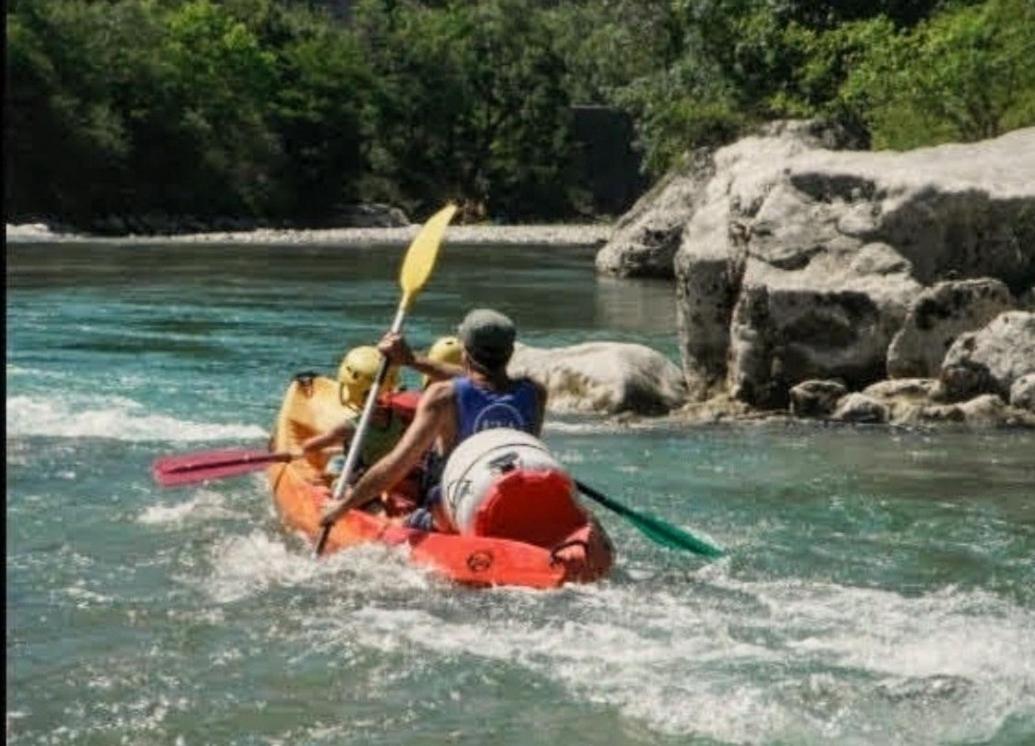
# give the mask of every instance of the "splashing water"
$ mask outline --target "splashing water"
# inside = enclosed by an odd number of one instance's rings
[[[133,442],[151,441],[195,442],[240,439],[263,439],[268,433],[257,425],[237,424],[225,425],[184,421],[169,416],[149,413],[141,403],[121,397],[101,397],[89,402],[35,400],[26,396],[14,396],[7,400],[7,437],[49,436],[64,438],[107,438]]]
[[[762,743],[827,744],[1031,743],[1035,736],[1035,438],[1022,432],[892,433],[881,429],[756,427],[684,429],[656,421],[633,427],[588,417],[554,418],[544,432],[548,443],[577,476],[619,500],[722,542],[731,552],[715,564],[658,548],[619,518],[595,509],[619,549],[615,573],[603,583],[542,593],[518,589],[467,590],[409,564],[403,550],[367,545],[314,562],[307,544],[279,527],[262,474],[163,491],[150,483],[149,464],[161,455],[220,444],[262,448],[285,384],[301,368],[332,372],[344,347],[378,338],[397,300],[384,249],[66,245],[9,248],[7,396],[7,735],[9,743],[602,743],[615,744]],[[516,317],[529,344],[550,346],[594,338],[644,342],[675,356],[671,318],[630,317],[626,296],[671,292],[667,286],[607,284],[593,275],[591,251],[494,250],[491,267],[479,251],[448,248],[408,328],[418,347],[450,329],[468,305],[496,305]]]

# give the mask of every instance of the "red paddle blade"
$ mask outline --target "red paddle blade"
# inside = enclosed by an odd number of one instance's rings
[[[235,476],[259,470],[273,463],[292,460],[290,454],[238,449],[225,449],[198,453],[169,456],[156,460],[152,467],[153,478],[161,485],[167,487]]]

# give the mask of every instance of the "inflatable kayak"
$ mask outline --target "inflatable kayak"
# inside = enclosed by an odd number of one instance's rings
[[[541,442],[524,432],[500,429],[481,432],[461,444],[447,461],[442,482],[445,531],[423,531],[402,525],[408,510],[414,508],[416,496],[413,485],[402,484],[373,505],[348,511],[332,526],[325,549],[326,553],[369,542],[406,546],[410,560],[460,583],[478,586],[506,585],[553,589],[569,582],[592,582],[607,574],[613,562],[612,544],[601,526],[577,503],[572,481]],[[302,459],[272,465],[267,471],[275,506],[283,524],[315,542],[320,532],[319,520],[330,495],[330,478],[324,474],[330,454],[313,452]],[[271,450],[284,452],[298,447],[301,442],[336,425],[353,413],[341,403],[338,383],[328,377],[298,376],[288,387],[271,437]],[[398,417],[412,417],[419,396],[414,391],[389,395],[382,403]]]

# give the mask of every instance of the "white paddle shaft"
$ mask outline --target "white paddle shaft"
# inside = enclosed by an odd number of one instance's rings
[[[362,444],[375,408],[380,388],[387,375],[390,362],[386,358],[381,361],[377,376],[368,392],[361,417],[351,439],[348,453],[340,477],[335,486],[333,497],[336,501],[341,499],[350,481],[358,461]],[[394,334],[401,332],[406,314],[406,303],[405,299],[400,304],[390,330]]]

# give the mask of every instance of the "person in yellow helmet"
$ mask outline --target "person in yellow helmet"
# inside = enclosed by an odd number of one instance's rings
[[[359,346],[351,350],[344,356],[338,372],[340,401],[349,413],[340,424],[324,433],[312,437],[302,443],[297,456],[340,443],[346,453],[359,421],[368,394],[376,378],[383,356],[375,346]],[[389,406],[375,406],[370,425],[360,451],[360,468],[355,476],[391,451],[402,436],[405,425]],[[384,394],[397,389],[398,366],[391,366],[381,390]],[[325,474],[333,477],[339,475],[344,464],[344,454],[329,461]]]
[[[383,359],[382,355],[375,346],[366,345],[354,348],[345,355],[339,368],[338,375],[341,404],[360,413],[365,403],[366,395],[372,386]],[[398,374],[398,366],[390,366],[381,390],[383,393],[393,391],[397,388]]]
[[[455,366],[457,370],[462,370],[462,361],[463,347],[459,339],[454,336],[444,336],[435,341],[428,350],[425,356],[425,361],[440,364],[438,367],[441,371],[442,365]],[[422,388],[426,389],[434,380],[441,380],[445,377],[443,373],[434,377],[426,373],[422,376]],[[456,370],[447,372],[456,375]]]

